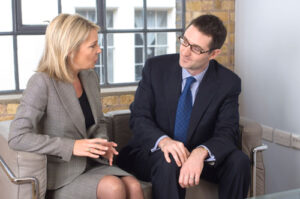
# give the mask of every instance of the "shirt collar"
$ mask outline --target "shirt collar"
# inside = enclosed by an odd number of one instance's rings
[[[200,82],[203,78],[209,66],[207,67],[206,68],[206,69],[200,73],[194,76],[193,77],[197,80],[195,81]],[[192,76],[186,69],[182,68],[182,80],[183,80],[191,76]]]

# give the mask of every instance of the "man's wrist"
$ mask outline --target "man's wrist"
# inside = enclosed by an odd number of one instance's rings
[[[193,153],[197,153],[197,154],[203,161],[209,156],[209,152],[208,151],[206,148],[200,146],[200,147],[195,148],[192,153],[195,152]]]
[[[164,142],[169,139],[171,139],[167,136],[163,138],[159,141],[158,145],[158,149],[159,147],[160,149],[164,146]]]

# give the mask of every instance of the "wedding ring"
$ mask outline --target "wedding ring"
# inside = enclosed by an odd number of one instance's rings
[[[194,180],[194,177],[191,177],[189,178]]]
[[[91,148],[87,148],[89,149],[86,151],[91,152]]]

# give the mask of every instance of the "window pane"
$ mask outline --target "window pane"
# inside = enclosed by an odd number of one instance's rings
[[[135,10],[135,28],[143,28],[144,24],[144,22],[143,11],[141,10]]]
[[[147,52],[147,58],[164,54],[169,54],[179,52],[177,37],[182,33],[171,32],[167,33],[168,32],[161,32],[159,33],[148,33],[147,36],[147,41],[148,45]]]
[[[142,69],[145,61],[144,48],[144,41],[143,34],[141,33],[136,33],[135,36],[135,81],[137,81],[141,80]]]
[[[12,9],[11,0],[3,0],[1,1],[0,12],[0,31],[12,31]]]
[[[24,36],[18,36],[18,55],[19,71],[19,75],[20,89],[25,89],[28,80],[36,70],[42,54],[44,47],[44,35],[28,35]]]
[[[22,23],[26,25],[40,25],[45,24],[47,25],[49,21],[51,21],[54,17],[58,15],[58,8],[57,1],[51,0],[42,0],[44,1],[38,0],[21,0],[22,6]]]
[[[112,46],[108,46],[108,55],[107,59],[108,63],[107,68],[108,66],[108,82],[111,83],[117,83],[134,82],[135,80],[135,71],[136,57],[135,52],[136,54],[135,45],[135,34],[133,33],[118,33],[114,34],[108,34],[108,37],[112,37],[114,42]]]
[[[15,88],[14,70],[14,66],[13,47],[13,41],[12,36],[0,36],[0,40],[1,46],[0,44],[1,64],[0,83],[0,90],[14,90]]]
[[[182,22],[181,18],[182,14],[182,1],[174,0],[148,0],[147,3],[147,27],[152,29],[155,28],[160,29],[165,28],[163,29],[170,28],[181,28],[182,26]]]
[[[68,13],[72,14],[76,13],[96,23],[97,23],[96,4],[96,0],[83,0],[85,1],[79,0],[63,0],[61,1],[62,7],[62,13]]]
[[[108,18],[109,13],[107,12],[113,12],[113,26],[109,27],[106,28],[111,29],[133,29],[143,27],[143,18],[140,17],[143,15],[139,15],[138,21],[134,19],[136,14],[135,10],[142,10],[143,8],[143,0],[131,0],[127,1],[117,0],[107,0],[106,3],[106,11],[107,9],[106,17]],[[135,24],[138,23],[138,25]]]

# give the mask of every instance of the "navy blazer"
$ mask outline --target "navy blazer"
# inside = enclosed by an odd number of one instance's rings
[[[241,81],[239,77],[231,71],[227,69],[214,60],[211,60],[207,71],[199,87],[197,95],[194,103],[187,137],[186,146],[190,151],[200,145],[205,145],[212,153],[216,159],[215,166],[221,163],[227,155],[237,148],[237,144],[239,139],[239,126],[238,97],[241,91]],[[165,55],[151,58],[146,61],[141,80],[135,95],[135,99],[131,107],[131,116],[130,123],[134,136],[130,143],[131,146],[140,150],[150,151],[160,136],[165,135],[173,138],[177,105],[181,93],[182,83],[182,69],[179,64],[179,54],[173,54],[171,55]]]

